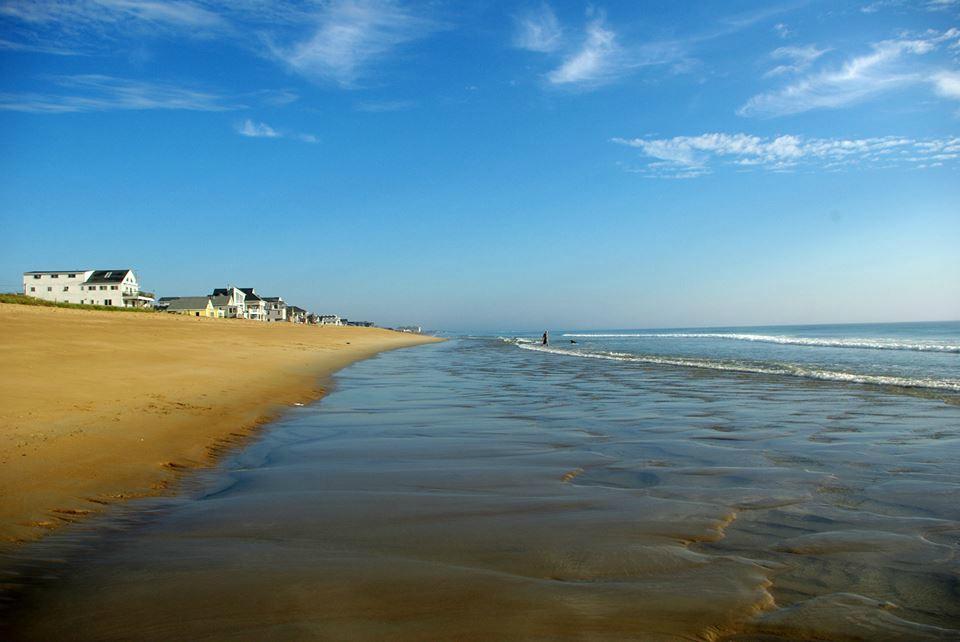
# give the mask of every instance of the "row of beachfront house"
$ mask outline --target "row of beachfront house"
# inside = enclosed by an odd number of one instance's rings
[[[131,268],[110,270],[27,271],[23,273],[23,291],[25,295],[55,302],[116,307],[152,307],[172,313],[203,317],[247,319],[266,322],[286,322],[321,325],[354,325],[373,326],[368,322],[352,322],[333,314],[315,314],[284,301],[282,297],[262,297],[252,288],[216,288],[210,295],[155,298],[152,293],[141,291],[137,276]]]
[[[339,316],[331,314],[322,315],[311,313],[304,309],[287,303],[279,296],[272,297],[262,296],[256,292],[254,288],[240,288],[229,286],[225,288],[216,288],[209,296],[163,297],[157,300],[156,306],[159,310],[192,316],[247,319],[264,322],[286,322],[321,325],[344,325]]]

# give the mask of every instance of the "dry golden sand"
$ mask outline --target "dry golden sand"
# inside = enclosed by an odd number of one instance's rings
[[[181,470],[207,465],[224,448],[294,403],[314,400],[323,394],[323,378],[350,363],[385,350],[429,342],[432,338],[367,328],[314,327],[168,315],[100,312],[0,304],[0,547],[32,538],[114,501],[162,492]]]

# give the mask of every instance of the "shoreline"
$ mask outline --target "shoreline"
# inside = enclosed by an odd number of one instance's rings
[[[40,538],[48,532],[101,511],[108,505],[134,498],[162,495],[186,472],[209,466],[295,403],[310,403],[325,395],[328,377],[345,366],[384,351],[438,341],[432,337],[371,328],[295,325],[163,315],[119,315],[107,312],[0,304],[0,356],[4,364],[0,377],[3,401],[0,417],[0,552]]]

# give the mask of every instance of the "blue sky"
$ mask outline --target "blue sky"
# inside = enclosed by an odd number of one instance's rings
[[[161,295],[194,295],[229,284],[249,286],[319,312],[442,328],[635,327],[958,319],[960,309],[960,2],[945,0],[833,2],[343,2],[40,0],[0,3],[0,226],[5,241],[0,260],[0,290],[16,290],[24,269],[134,267],[145,286]]]

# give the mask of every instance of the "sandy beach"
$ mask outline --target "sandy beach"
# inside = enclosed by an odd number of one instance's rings
[[[171,315],[99,312],[0,304],[0,398],[0,548],[28,540],[120,500],[165,492],[180,473],[210,464],[218,454],[291,405],[315,400],[324,393],[325,377],[348,364],[386,350],[430,342],[433,338],[378,329],[254,323],[247,321],[183,317]]]

